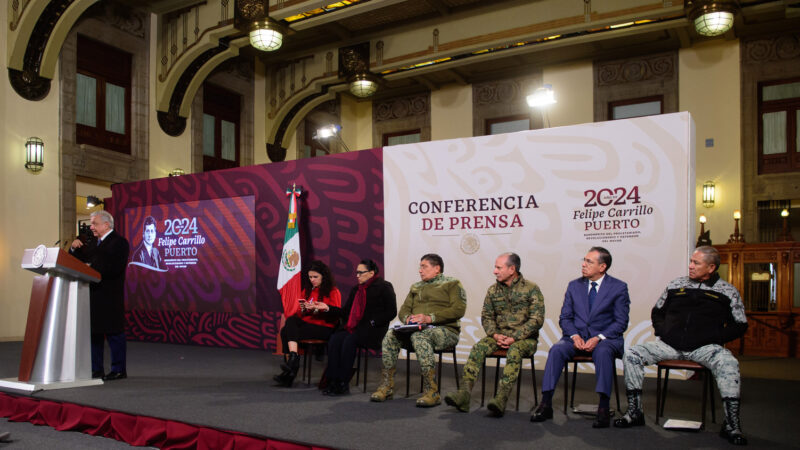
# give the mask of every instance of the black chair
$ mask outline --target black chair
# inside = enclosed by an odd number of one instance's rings
[[[363,392],[367,393],[367,383],[368,365],[369,355],[370,349],[363,347],[358,347],[357,350],[356,357],[357,365],[355,369],[356,381],[356,386],[358,386],[360,377],[361,361],[361,357],[363,356],[364,363],[363,388]]]
[[[460,388],[456,355],[456,347],[454,346],[450,348],[441,350],[435,350],[434,352],[437,356],[438,360],[438,364],[436,376],[437,385],[440,393],[441,389],[441,378],[443,357],[443,353],[452,353],[454,373],[457,387],[457,389]],[[406,367],[406,397],[410,396],[410,368],[411,354],[414,350],[412,345],[408,344],[406,347],[404,344],[403,348],[407,350]],[[419,391],[422,392],[422,384]]]
[[[577,371],[577,364],[582,363],[589,363],[593,364],[592,356],[589,354],[582,354],[578,353],[569,360],[565,362],[564,369],[564,377],[565,381],[564,386],[564,414],[567,415],[567,396],[569,389],[569,363],[573,364],[572,386],[569,404],[569,408],[574,408],[574,401]],[[616,395],[617,411],[620,411],[620,400],[618,382],[618,378],[615,369],[613,389]]]
[[[299,341],[299,345],[303,350],[303,371],[302,380],[306,381],[307,385],[311,385],[312,360],[316,349],[320,347],[324,350],[327,346],[327,340],[317,339],[305,339]]]
[[[703,379],[703,393],[701,409],[701,429],[705,427],[706,405],[707,397],[711,404],[712,423],[716,423],[714,397],[714,381],[711,371],[707,368],[696,362],[687,360],[665,360],[657,363],[657,395],[656,418],[656,424],[659,424],[660,417],[663,417],[670,370],[690,370],[699,374]],[[664,373],[664,381],[662,389],[662,370]]]
[[[496,360],[494,386],[494,395],[497,395],[498,386],[500,374],[500,360],[507,357],[507,349],[498,349],[485,358],[495,358]],[[538,392],[535,368],[535,362],[534,355],[530,356],[532,375],[532,384],[535,402],[534,406],[538,406]],[[484,360],[482,371],[481,404],[481,406],[484,406],[485,394],[486,372],[486,361]],[[517,379],[517,389],[515,410],[519,411],[519,401],[521,388],[522,372],[522,366],[520,369],[520,373]]]

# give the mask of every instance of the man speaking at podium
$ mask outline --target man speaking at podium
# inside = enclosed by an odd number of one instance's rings
[[[108,381],[126,378],[126,348],[124,306],[124,281],[129,252],[129,244],[126,239],[114,231],[114,218],[108,211],[101,210],[91,213],[90,228],[95,239],[84,241],[76,239],[71,243],[70,253],[100,273],[102,278],[100,282],[90,284],[91,345],[92,377]],[[111,371],[105,375],[103,364],[104,338],[108,340],[111,356]]]

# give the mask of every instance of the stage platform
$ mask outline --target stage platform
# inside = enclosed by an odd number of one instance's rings
[[[655,425],[655,379],[647,379],[643,388],[647,426],[627,430],[591,428],[591,419],[570,413],[567,417],[560,410],[563,399],[560,385],[553,400],[557,408],[554,420],[539,424],[528,422],[533,403],[529,370],[524,370],[520,412],[514,411],[514,390],[505,418],[489,418],[485,407],[480,407],[480,383],[474,388],[471,413],[461,413],[446,405],[425,409],[414,407],[420,380],[416,363],[412,362],[411,397],[405,398],[405,361],[401,361],[396,379],[397,391],[395,399],[382,403],[369,403],[369,394],[379,383],[379,359],[371,359],[368,394],[353,385],[350,395],[330,398],[322,395],[317,389],[298,382],[291,389],[274,387],[271,378],[278,371],[279,357],[260,351],[130,342],[128,349],[128,378],[98,386],[30,393],[2,389],[5,393],[15,396],[81,405],[139,416],[151,417],[312,446],[349,449],[400,448],[479,448],[514,449],[544,446],[548,448],[717,448],[727,445],[717,434],[723,415],[717,394],[717,424],[712,424],[708,413],[706,430],[698,432],[667,431]],[[800,385],[795,381],[745,377],[743,381],[742,425],[751,447],[796,447],[797,441],[796,421],[790,407],[800,403]],[[702,387],[701,382],[671,380],[666,417],[698,420]],[[14,377],[18,370],[21,342],[0,342],[0,378]],[[596,403],[593,375],[579,375],[576,403]],[[456,389],[451,367],[445,363],[442,392]],[[487,376],[487,402],[491,395],[494,369]],[[318,378],[325,363],[314,361],[314,376]]]

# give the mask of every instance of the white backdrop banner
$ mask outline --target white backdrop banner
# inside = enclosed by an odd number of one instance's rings
[[[603,246],[611,252],[614,261],[608,273],[627,282],[632,302],[629,328],[626,334],[626,346],[651,339],[650,310],[670,279],[687,273],[688,258],[694,242],[694,124],[686,112],[498,135],[393,146],[384,149],[385,240],[386,278],[393,282],[401,305],[411,284],[419,280],[417,268],[421,255],[431,252],[443,256],[446,274],[461,280],[467,292],[468,304],[458,349],[459,361],[464,361],[472,345],[485,335],[479,321],[485,291],[494,282],[493,267],[496,256],[510,250],[521,255],[523,275],[540,286],[546,301],[546,321],[540,333],[537,363],[542,369],[548,348],[563,335],[557,323],[567,282],[580,276],[581,260],[591,246]]]

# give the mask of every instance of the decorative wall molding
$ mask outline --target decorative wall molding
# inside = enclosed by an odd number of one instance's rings
[[[386,100],[374,103],[373,108],[373,119],[376,123],[389,120],[402,119],[418,116],[430,115],[430,95],[425,94],[407,97],[403,97]]]
[[[783,61],[796,59],[800,59],[800,33],[775,35],[762,38],[742,41],[742,65],[762,64],[766,62]]]
[[[610,86],[627,83],[635,82],[659,80],[670,80],[676,78],[676,59],[672,53],[668,54],[664,54],[604,62],[597,64],[596,70],[597,74],[597,86]]]

